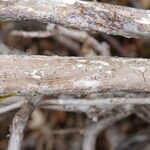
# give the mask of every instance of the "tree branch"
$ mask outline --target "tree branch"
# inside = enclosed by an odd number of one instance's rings
[[[13,122],[11,130],[11,134],[9,143],[8,150],[20,150],[21,148],[21,146],[23,138],[23,133],[27,124],[28,120],[34,109],[34,106],[32,104],[28,103],[22,106],[22,107],[15,116],[13,120]]]
[[[130,112],[122,112],[122,113],[112,116],[110,116],[101,120],[96,123],[94,123],[90,126],[85,129],[83,144],[83,150],[95,150],[96,142],[97,137],[99,133],[110,126],[116,122],[129,115],[130,115]]]
[[[43,97],[39,95],[38,97],[38,95],[33,97],[32,97],[30,101],[26,102],[16,114],[14,118],[13,117],[13,122],[12,124],[10,138],[8,148],[8,150],[20,150],[21,148],[21,146],[23,138],[24,131],[30,117],[32,113],[38,104],[39,102],[42,98]]]
[[[69,95],[74,95],[79,97],[83,95],[96,94],[101,94],[98,96],[109,96],[115,94],[122,96],[134,94],[140,97],[141,92],[143,98],[144,93],[144,97],[149,96],[150,88],[150,61],[147,59],[138,59],[116,58],[109,58],[95,57],[91,58],[59,57],[35,56],[17,56],[13,55],[8,56],[2,55],[0,57],[0,95],[6,96],[23,95],[23,96],[39,94],[52,96]]]
[[[67,27],[75,28],[81,30],[85,30],[91,32],[103,32],[109,34],[117,35],[121,35],[127,37],[150,38],[150,11],[148,10],[137,9],[120,6],[113,5],[101,3],[95,3],[83,2],[75,0],[76,1],[70,1],[66,2],[57,0],[56,1],[50,0],[43,1],[39,0],[29,0],[31,1],[23,0],[4,0],[6,1],[1,1],[0,6],[0,21],[17,21],[28,20],[39,21],[45,23],[54,23],[63,25]]]
[[[69,47],[73,50],[73,49],[81,55],[79,56],[83,56],[84,53],[80,51],[79,53],[79,50],[80,48],[78,44],[76,47],[75,42],[76,41],[81,42],[81,43],[85,43],[91,47],[94,51],[97,54],[103,56],[110,56],[110,51],[108,49],[104,49],[101,43],[96,40],[96,39],[86,32],[82,31],[72,30],[67,29],[64,27],[55,24],[51,24],[47,26],[47,30],[45,31],[24,31],[18,30],[12,31],[12,33],[11,34],[15,36],[21,36],[31,38],[44,38],[52,36],[54,36],[54,38],[65,45]],[[73,44],[74,46],[75,44],[75,50],[74,48]],[[74,41],[72,41],[73,39]]]

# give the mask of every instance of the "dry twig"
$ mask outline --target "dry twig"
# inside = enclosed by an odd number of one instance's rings
[[[119,113],[122,111],[127,110],[131,112],[140,113],[140,109],[139,112],[137,109],[135,112],[134,106],[139,107],[142,105],[150,105],[150,99],[148,98],[101,98],[97,99],[57,99],[59,100],[53,99],[49,100],[41,101],[38,107],[44,109],[49,110],[68,111],[79,113],[82,112],[87,114],[91,119],[96,120],[100,117],[98,116],[108,116],[115,112]],[[20,103],[19,101],[12,103],[7,102],[7,103],[6,107],[3,103],[0,103],[1,108],[0,109],[0,115],[11,111],[20,108],[25,102],[25,101],[20,99]]]
[[[21,146],[23,138],[23,133],[27,124],[27,122],[34,109],[33,105],[29,103],[26,104],[22,106],[22,107],[15,116],[13,120],[13,124],[12,125],[10,139],[9,143],[8,150],[20,150],[21,148]]]
[[[26,104],[23,105],[19,111],[18,111],[13,119],[13,121],[11,129],[10,139],[8,147],[8,150],[20,150],[21,148],[21,146],[23,138],[23,133],[27,124],[28,121],[33,111],[37,105],[40,100],[41,100],[41,96],[37,96],[33,97],[31,101],[26,103]]]
[[[110,116],[107,118],[105,118],[96,123],[95,123],[92,125],[86,128],[85,133],[85,135],[83,143],[83,150],[95,150],[97,135],[102,131],[116,122],[121,119],[129,115],[130,114],[129,110],[128,112],[123,112],[119,114],[114,116]]]
[[[79,52],[80,48],[78,43],[78,46],[76,42],[77,41],[82,43],[85,43],[91,47],[94,51],[95,53],[99,55],[99,54],[103,56],[110,56],[110,51],[107,50],[102,47],[101,43],[100,43],[93,37],[89,34],[83,31],[80,31],[68,29],[64,27],[54,24],[49,24],[46,31],[24,31],[18,30],[12,31],[11,35],[20,36],[34,38],[44,38],[52,36],[56,38],[55,39],[61,43],[65,44],[65,45],[71,49],[75,50],[76,51],[81,55],[79,56],[83,56],[82,52]],[[72,41],[73,40],[74,40],[76,41]]]
[[[115,112],[120,113],[121,109],[122,111],[126,110],[134,112],[133,111],[133,106],[137,106],[139,107],[144,104],[146,105],[150,105],[150,98],[102,98],[98,99],[66,99],[50,100],[42,101],[39,106],[40,108],[45,109],[49,109],[53,110],[75,112],[79,113],[80,112],[86,113],[88,116],[89,117],[94,120],[98,120],[98,117],[101,116],[109,116],[109,115],[114,113]]]

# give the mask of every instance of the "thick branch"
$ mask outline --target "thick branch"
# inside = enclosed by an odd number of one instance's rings
[[[5,21],[15,21],[30,20],[34,20],[46,23],[55,23],[60,24],[65,26],[82,30],[86,30],[92,32],[103,32],[109,34],[120,35],[128,37],[135,37],[150,38],[150,10],[145,10],[137,9],[101,3],[94,3],[74,1],[63,2],[58,0],[55,1],[51,0],[47,0],[43,1],[39,0],[4,0],[6,1],[1,1],[0,6],[0,20]]]
[[[91,94],[105,94],[116,93],[120,93],[118,94],[124,96],[127,94],[134,94],[138,93],[138,95],[141,93],[147,95],[150,91],[150,60],[146,59],[137,59],[115,58],[106,58],[98,57],[88,58],[58,57],[36,56],[14,56],[16,55],[9,56],[1,55],[0,58],[0,95],[8,96],[21,95],[33,95],[37,94],[58,96],[62,95],[72,95],[79,96]]]

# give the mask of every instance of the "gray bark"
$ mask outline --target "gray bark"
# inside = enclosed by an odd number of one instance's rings
[[[78,97],[85,95],[99,94],[104,96],[105,94],[108,96],[113,93],[114,94],[120,95],[123,97],[129,95],[138,95],[140,98],[140,93],[143,97],[148,96],[150,91],[150,59],[136,59],[118,58],[114,58],[109,57],[107,58],[97,57],[89,58],[63,57],[31,56],[19,56],[11,55],[7,56],[2,54],[0,57],[0,95],[14,95],[23,95],[23,96],[40,94],[45,95],[54,96],[69,95],[74,95]]]
[[[65,2],[47,0],[43,1],[39,0],[6,0],[0,2],[0,21],[28,21],[26,20],[38,21],[44,23],[54,23],[81,30],[85,30],[91,32],[103,32],[108,34],[119,35],[127,37],[150,38],[150,11],[148,10],[137,9],[126,7],[107,4],[101,3],[93,3],[77,1],[73,3],[72,1]]]

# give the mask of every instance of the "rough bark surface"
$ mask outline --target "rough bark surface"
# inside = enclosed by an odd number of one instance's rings
[[[121,35],[127,37],[150,38],[150,11],[148,10],[136,9],[132,8],[101,3],[95,3],[76,1],[73,3],[72,1],[64,2],[49,0],[6,0],[0,2],[0,20],[5,21],[21,21],[26,20],[39,21],[45,23],[55,23],[63,25],[69,27],[92,32],[103,32],[108,34]]]
[[[150,60],[146,59],[138,59],[116,58],[109,58],[95,57],[91,58],[59,57],[35,56],[17,56],[13,55],[11,56],[1,55],[0,58],[0,95],[35,95],[37,94],[58,96],[63,95],[74,95],[79,96],[97,93],[125,93],[127,94],[132,93],[136,93],[140,96],[140,93],[148,94],[150,91]]]
[[[24,131],[27,125],[27,123],[34,109],[34,106],[31,104],[24,104],[22,108],[18,111],[13,119],[12,127],[11,130],[11,134],[8,147],[8,150],[20,150],[21,148],[22,143],[24,134]]]

